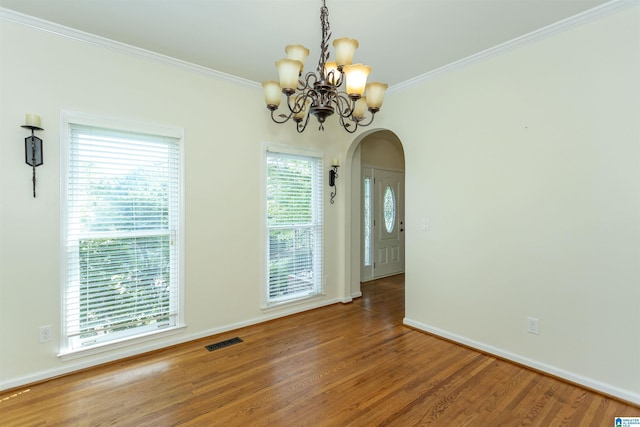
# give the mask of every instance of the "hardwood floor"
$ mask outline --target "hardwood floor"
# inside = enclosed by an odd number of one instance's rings
[[[640,416],[640,409],[409,328],[402,326],[404,311],[404,277],[400,275],[363,284],[363,297],[350,304],[338,304],[193,342],[67,376],[0,395],[0,426],[94,426],[107,425],[130,426],[456,426],[613,426],[614,416]],[[209,352],[204,346],[237,336],[245,342]]]

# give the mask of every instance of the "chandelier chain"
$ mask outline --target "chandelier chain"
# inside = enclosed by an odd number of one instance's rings
[[[328,9],[323,0],[323,5],[321,8],[321,14],[320,18],[321,22],[322,37],[321,44],[321,52],[319,57],[319,61],[317,70],[318,74],[321,78],[325,78],[325,65],[330,55],[329,50],[329,42],[331,37],[330,26],[328,16]]]

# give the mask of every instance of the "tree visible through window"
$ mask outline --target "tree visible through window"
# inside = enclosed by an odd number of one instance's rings
[[[69,123],[65,234],[67,249],[67,260],[65,302],[65,329],[68,340],[66,351],[150,332],[177,325],[179,280],[178,270],[179,178],[179,139]]]
[[[300,156],[267,151],[267,189],[268,270],[267,303],[271,304],[318,294],[322,292],[322,249],[321,158]]]

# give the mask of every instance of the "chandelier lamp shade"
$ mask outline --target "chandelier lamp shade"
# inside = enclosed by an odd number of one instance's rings
[[[296,126],[297,131],[301,133],[305,130],[311,116],[315,116],[320,125],[318,130],[324,130],[324,123],[328,117],[336,114],[340,124],[347,132],[352,133],[360,126],[367,126],[371,124],[375,115],[381,108],[388,85],[380,82],[366,83],[372,67],[360,64],[353,64],[353,58],[358,45],[358,40],[343,38],[334,40],[335,61],[329,61],[329,41],[331,37],[327,8],[324,0],[320,12],[322,35],[320,56],[316,72],[310,71],[303,77],[304,63],[310,51],[302,45],[289,45],[284,49],[288,57],[275,62],[278,71],[279,81],[272,80],[262,83],[264,90],[265,100],[273,121],[280,124],[293,120]],[[284,94],[286,98],[283,114],[278,111]]]

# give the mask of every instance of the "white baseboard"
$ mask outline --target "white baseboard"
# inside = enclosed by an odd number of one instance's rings
[[[283,310],[271,312],[267,315],[186,335],[180,334],[173,335],[169,338],[163,338],[137,343],[127,347],[111,351],[100,356],[74,358],[62,366],[50,369],[43,370],[18,377],[7,379],[0,379],[0,391],[16,388],[69,374],[81,370],[122,359],[134,356],[218,334],[261,323],[278,318],[341,302],[337,299],[316,301],[309,304],[301,304],[294,307],[283,308]]]
[[[534,360],[505,350],[446,331],[405,317],[403,323],[408,326],[455,342],[531,368],[605,394],[611,396],[615,397],[640,406],[640,394],[605,383]]]

